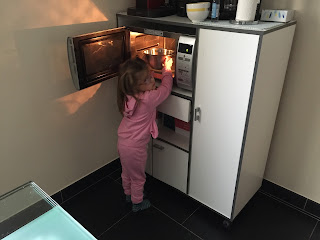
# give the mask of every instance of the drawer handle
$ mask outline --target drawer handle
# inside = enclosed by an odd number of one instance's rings
[[[158,144],[153,144],[153,147],[159,149],[160,150],[164,150],[164,147]]]
[[[200,107],[197,107],[195,110],[195,114],[194,121],[199,121],[200,123],[201,115],[201,111]]]

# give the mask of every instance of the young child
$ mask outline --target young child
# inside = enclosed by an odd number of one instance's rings
[[[166,58],[162,72],[162,84],[156,89],[153,74],[150,70],[146,62],[139,58],[127,60],[120,68],[120,74],[118,84],[118,103],[119,111],[123,114],[123,118],[118,129],[118,150],[122,167],[122,183],[127,202],[133,202],[132,209],[135,212],[149,208],[151,205],[148,199],[143,199],[144,184],[146,180],[145,171],[147,156],[147,145],[150,139],[150,135],[156,139],[158,135],[158,129],[155,121],[156,117],[156,107],[164,101],[168,97],[171,92],[173,79],[171,70],[172,66],[172,58]]]

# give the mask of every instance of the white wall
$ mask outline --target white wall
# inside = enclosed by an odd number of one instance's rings
[[[290,60],[274,133],[265,175],[265,178],[273,182],[308,198],[320,203],[320,149],[319,145],[320,141],[320,68],[319,64],[320,60],[320,0],[262,0],[263,8],[268,9],[292,9],[296,10],[297,27]]]
[[[128,7],[135,4],[135,0],[67,0],[17,0],[13,1],[2,1],[0,12],[0,76],[1,80],[0,95],[0,195],[30,180],[34,181],[48,193],[52,194],[74,182],[118,157],[116,149],[117,128],[121,118],[116,105],[116,79],[109,80],[82,91],[76,91],[72,83],[68,65],[66,46],[66,38],[70,36],[104,29],[116,26],[116,12],[123,11]]]

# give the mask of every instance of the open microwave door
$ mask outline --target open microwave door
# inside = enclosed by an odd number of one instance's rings
[[[117,76],[119,67],[124,61],[130,57],[130,52],[129,45],[130,35],[129,31],[125,27],[101,31],[72,37],[68,37],[67,43],[69,64],[70,70],[75,87],[79,90],[83,89],[103,81]]]

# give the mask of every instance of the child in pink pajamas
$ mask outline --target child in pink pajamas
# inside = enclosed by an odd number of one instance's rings
[[[146,179],[145,173],[145,169],[147,158],[147,145],[151,136],[156,139],[158,135],[158,129],[155,121],[156,117],[156,107],[164,101],[168,97],[171,92],[173,79],[171,70],[172,64],[172,58],[166,58],[162,72],[162,83],[156,90],[155,81],[146,62],[138,58],[128,60],[121,66],[118,84],[118,103],[119,111],[123,114],[123,118],[118,129],[118,150],[122,167],[122,183],[127,201],[133,201],[132,210],[135,212],[149,208],[151,204],[148,199],[143,199],[143,192]]]

